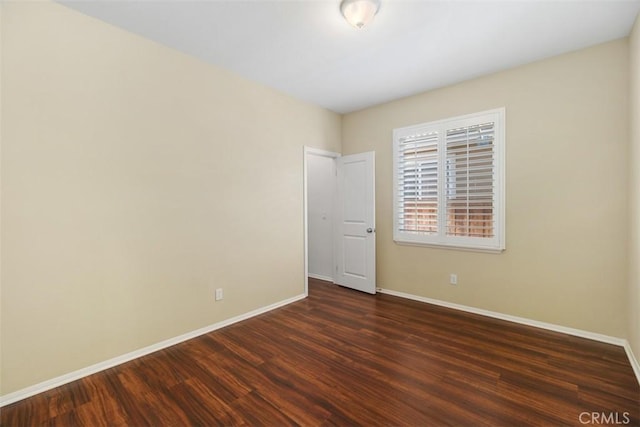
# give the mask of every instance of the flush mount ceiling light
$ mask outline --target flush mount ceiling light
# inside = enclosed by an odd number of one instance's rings
[[[342,13],[346,20],[353,26],[359,29],[363,28],[366,25],[371,22],[378,11],[380,6],[380,0],[342,0],[340,7]]]

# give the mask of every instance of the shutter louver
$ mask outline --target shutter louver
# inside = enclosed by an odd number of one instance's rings
[[[494,123],[486,123],[472,126],[447,130],[445,138],[446,156],[446,235],[453,236],[490,238],[494,237],[494,194],[495,190],[494,161],[494,147],[495,127]]]
[[[396,191],[397,199],[393,202],[397,203],[398,221],[399,230],[406,232],[416,232],[434,234],[438,233],[438,132],[403,137],[399,142],[397,162],[397,186]]]

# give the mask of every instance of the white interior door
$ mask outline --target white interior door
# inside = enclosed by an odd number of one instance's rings
[[[376,294],[375,260],[375,152],[357,154],[339,157],[337,161],[337,196],[335,248],[336,264],[336,272],[335,283],[371,294]]]

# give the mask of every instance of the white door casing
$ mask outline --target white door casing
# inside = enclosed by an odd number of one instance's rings
[[[372,294],[376,294],[375,260],[375,152],[370,152],[344,156],[337,158],[337,196],[335,236],[335,244],[336,268],[335,283],[344,286]]]

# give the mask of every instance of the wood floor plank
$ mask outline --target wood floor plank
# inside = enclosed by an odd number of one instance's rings
[[[615,346],[387,295],[367,295],[310,278],[310,296],[301,301],[146,356],[0,409],[1,426],[117,426],[448,426],[583,426],[585,411],[640,427],[640,388],[623,348]]]
[[[109,375],[103,372],[92,376],[86,377],[79,381],[83,384],[87,392],[90,397],[88,402],[77,407],[76,412],[79,418],[80,424],[98,427],[105,427],[109,426],[120,427],[128,426],[128,418],[123,408],[114,397],[115,393],[111,389],[109,382],[104,379]]]

